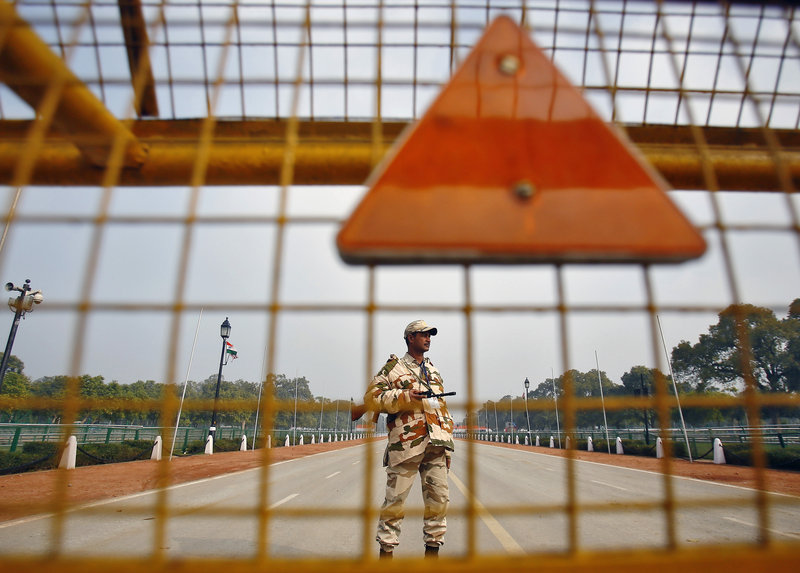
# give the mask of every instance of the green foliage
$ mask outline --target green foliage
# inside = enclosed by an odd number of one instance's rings
[[[655,441],[651,444],[647,444],[643,441],[639,440],[631,440],[623,439],[622,442],[623,451],[625,455],[631,455],[649,457],[656,457],[657,454]],[[612,452],[616,452],[616,444],[612,444]]]
[[[153,446],[152,442],[145,440],[128,440],[118,443],[92,443],[80,445],[76,458],[76,466],[95,465],[98,463],[116,463],[125,462],[149,458]]]
[[[219,452],[238,451],[240,447],[240,441],[220,438],[214,440],[214,451]],[[205,450],[205,440],[197,440],[188,443],[186,450],[184,451],[184,455],[191,455],[204,454]]]
[[[24,454],[34,456],[56,455],[60,448],[59,444],[52,442],[25,442],[22,449]]]
[[[791,445],[785,448],[773,445],[768,445],[764,448],[766,460],[766,466],[773,469],[792,470],[800,470],[800,445]],[[727,464],[749,466],[753,466],[753,454],[751,444],[747,443],[734,444],[724,444],[723,447]]]
[[[45,442],[32,442],[30,443],[25,443],[21,451],[12,452],[0,451],[0,471],[14,470],[15,473],[19,472],[34,471],[56,468],[58,464],[59,445],[55,443]]]

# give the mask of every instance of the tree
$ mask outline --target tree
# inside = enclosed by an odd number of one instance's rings
[[[787,318],[782,321],[784,326],[788,341],[786,346],[784,372],[786,379],[787,390],[791,392],[800,392],[800,299],[795,299],[790,306]]]
[[[7,372],[5,376],[1,394],[6,397],[13,398],[24,398],[32,395],[31,387],[31,383],[28,377],[20,372]],[[22,410],[15,407],[10,407],[8,411],[4,412],[0,411],[0,421],[3,421],[3,414],[7,413],[8,417],[5,421],[12,422],[20,422],[31,418],[32,412],[28,410]]]
[[[16,373],[22,373],[24,369],[24,362],[16,356],[12,354],[9,358],[7,366],[6,374],[13,372]],[[4,355],[4,352],[0,352],[0,360],[1,362]]]
[[[315,413],[314,398],[310,390],[308,381],[303,377],[290,379],[281,373],[270,379],[274,398],[277,403],[273,423],[275,428],[290,428],[295,426],[295,397],[297,404],[297,412],[296,427],[316,427],[318,423],[318,412]]]
[[[710,326],[708,334],[701,335],[695,346],[683,340],[672,352],[673,371],[678,379],[689,384],[695,392],[706,394],[715,391],[732,393],[743,390],[747,378],[751,376],[756,390],[767,393],[796,392],[800,386],[800,311],[800,299],[795,299],[790,306],[787,318],[778,321],[771,309],[746,304],[729,306],[720,313],[717,324]],[[774,407],[764,411],[777,418],[780,408]]]

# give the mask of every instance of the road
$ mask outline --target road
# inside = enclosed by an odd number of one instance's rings
[[[46,515],[0,524],[0,554],[141,557],[152,553],[159,538],[166,557],[251,557],[258,551],[260,468],[172,487],[164,493],[149,492],[89,505],[68,513],[62,523]],[[470,537],[466,512],[471,495],[476,513],[474,529],[476,552],[482,554],[560,552],[569,549],[569,520],[563,508],[568,501],[565,458],[483,444],[474,444],[475,466],[474,493],[470,493],[465,444],[460,442],[450,475],[451,504],[447,540],[442,556],[466,555]],[[374,510],[382,500],[384,475],[380,465],[383,443],[372,443],[273,464],[268,475],[268,507],[275,512],[264,537],[271,557],[350,558],[359,556],[366,540],[368,551],[378,551],[374,538],[374,520],[365,521],[362,513],[365,477],[370,474]],[[666,480],[659,474],[587,462],[575,462],[575,498],[581,507],[574,536],[579,548],[601,550],[667,546],[669,520],[662,509],[644,508],[640,505],[663,501]],[[758,517],[753,490],[675,477],[670,482],[680,503],[673,521],[677,544],[693,545],[753,542],[757,539]],[[800,498],[769,493],[768,534],[777,541],[800,541]],[[418,485],[412,491],[397,556],[418,556],[422,554],[421,512],[422,502]],[[166,502],[170,510],[170,519],[162,520],[156,510]],[[366,448],[373,448],[373,472],[367,472]],[[160,524],[165,524],[163,536],[157,535]],[[326,515],[308,515],[323,510]]]

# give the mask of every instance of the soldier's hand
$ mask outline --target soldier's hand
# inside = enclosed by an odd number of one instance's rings
[[[426,393],[421,391],[415,390],[411,389],[413,390],[409,390],[409,399],[412,401],[421,401],[426,397]]]

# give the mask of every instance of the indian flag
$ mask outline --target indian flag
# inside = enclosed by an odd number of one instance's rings
[[[226,341],[226,353],[234,359],[238,358],[237,354],[238,354],[236,349],[235,348],[230,342]]]

